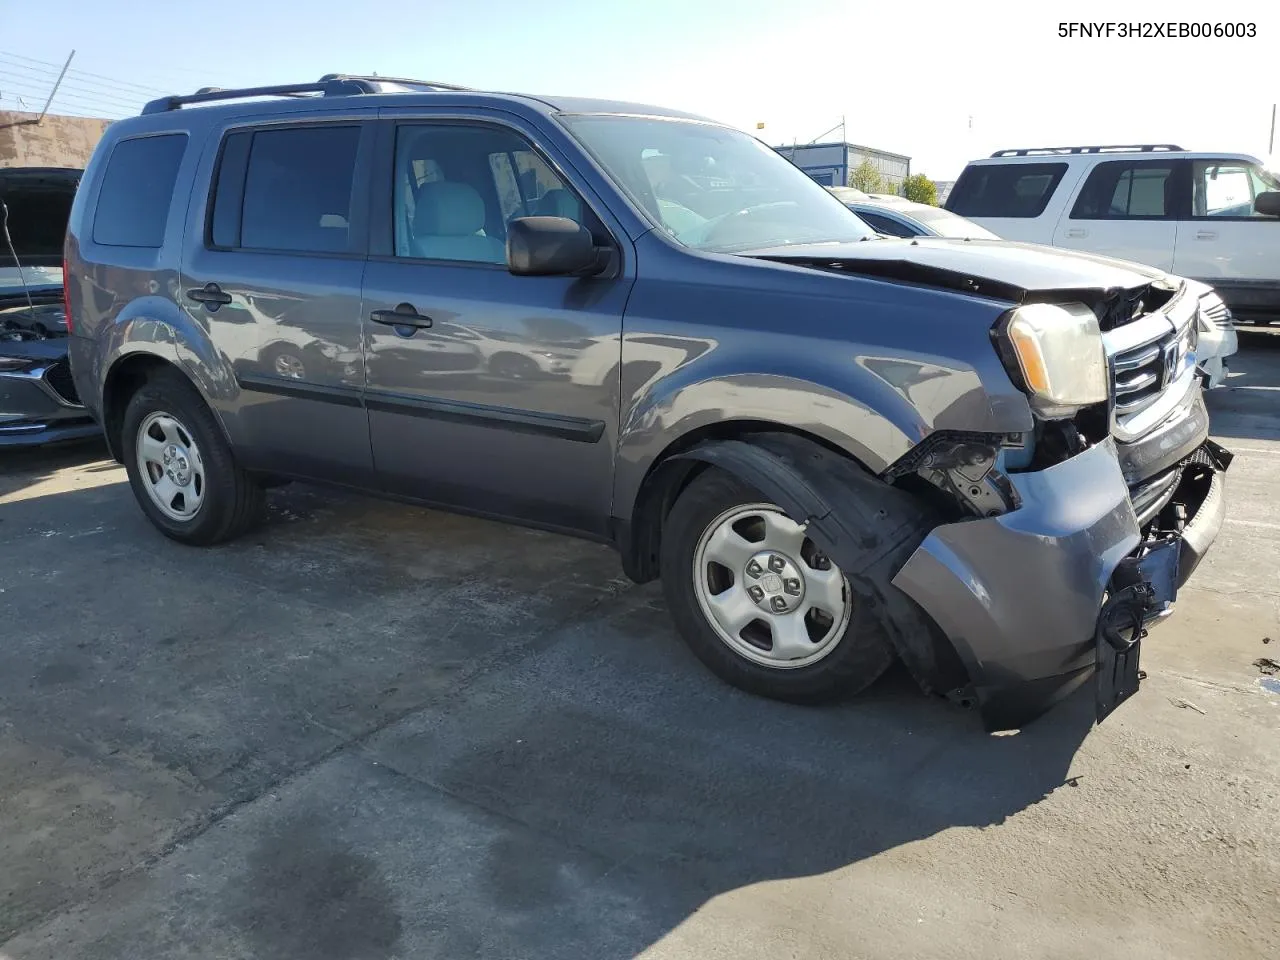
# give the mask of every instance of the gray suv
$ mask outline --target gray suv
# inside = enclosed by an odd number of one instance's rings
[[[268,485],[297,477],[612,543],[635,582],[661,577],[675,625],[698,657],[728,683],[768,697],[807,702],[860,691],[899,657],[926,691],[978,705],[989,729],[1016,727],[1094,677],[1099,721],[1137,688],[1144,627],[1162,617],[1220,528],[1228,453],[1212,443],[1195,371],[1196,303],[1176,277],[1098,257],[995,241],[883,238],[786,160],[747,134],[694,116],[637,104],[491,93],[420,81],[333,75],[312,83],[167,97],[109,128],[75,198],[65,252],[75,385],[127,470],[141,510],[168,537],[205,546],[238,536],[258,518]]]

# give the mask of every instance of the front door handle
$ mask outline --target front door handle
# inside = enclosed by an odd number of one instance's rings
[[[1088,236],[1088,232],[1087,229],[1081,228],[1071,228],[1066,231],[1066,237],[1071,238],[1083,238]]]
[[[406,302],[398,304],[393,310],[376,310],[371,313],[370,317],[373,322],[394,327],[403,327],[416,329],[429,328],[434,324],[432,318],[418,313],[414,306]]]
[[[1216,239],[1218,235],[1217,231],[1205,230],[1199,230],[1196,234],[1196,239],[1203,240],[1209,240]]]
[[[231,295],[224,292],[216,282],[210,282],[201,288],[195,288],[187,290],[186,295],[190,300],[203,304],[213,310],[220,305],[230,304],[232,300]]]

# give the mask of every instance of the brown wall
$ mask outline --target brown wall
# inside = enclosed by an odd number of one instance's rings
[[[37,166],[83,168],[110,121],[103,119],[47,115],[40,124],[34,123],[39,114],[7,111],[0,111],[0,167]]]

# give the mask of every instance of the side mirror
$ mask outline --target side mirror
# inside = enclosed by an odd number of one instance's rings
[[[1270,191],[1257,194],[1254,203],[1254,209],[1260,215],[1280,217],[1280,191]]]
[[[516,218],[508,224],[506,254],[508,271],[516,276],[587,275],[600,272],[602,261],[590,231],[575,221],[567,218],[546,216]]]

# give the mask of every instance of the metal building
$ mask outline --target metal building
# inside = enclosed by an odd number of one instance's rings
[[[850,174],[865,160],[869,160],[881,174],[886,190],[899,193],[903,182],[910,173],[910,157],[849,143],[834,142],[799,145],[775,146],[775,150],[789,159],[813,179],[826,186],[843,186],[848,184]]]

